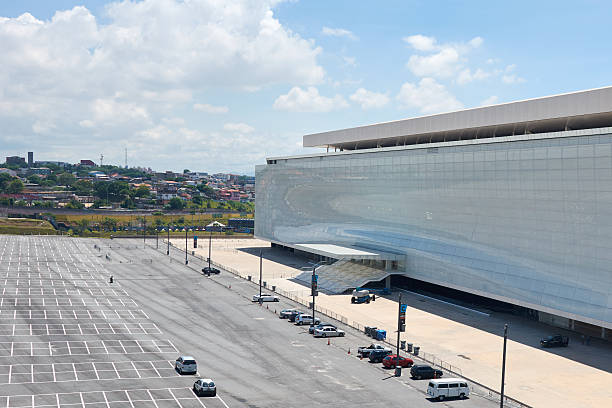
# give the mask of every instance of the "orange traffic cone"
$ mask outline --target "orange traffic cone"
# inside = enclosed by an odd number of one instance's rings
[[[329,338],[327,344],[329,347],[330,343],[330,339]]]
[[[348,350],[348,354],[350,355],[351,354],[350,347]]]

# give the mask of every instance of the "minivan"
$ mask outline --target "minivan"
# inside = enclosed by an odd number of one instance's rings
[[[430,381],[427,390],[427,395],[432,398],[442,401],[446,398],[466,398],[469,394],[469,388],[467,383],[465,380],[458,378],[449,378],[445,379],[435,379]]]

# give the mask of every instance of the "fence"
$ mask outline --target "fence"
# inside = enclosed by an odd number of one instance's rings
[[[471,392],[496,402],[500,401],[501,396],[499,392],[463,375],[461,369],[441,359],[430,353],[420,350],[419,354],[417,358],[426,362],[435,367],[438,367],[447,371],[453,375],[464,378],[469,382]],[[348,318],[325,308],[315,305],[315,310],[324,315],[363,333],[365,332],[365,326],[355,321],[349,322]],[[279,288],[275,288],[275,293],[295,302],[307,307],[312,307],[310,298],[297,295],[293,292],[286,291]],[[534,408],[531,406],[523,403],[508,396],[504,396],[504,406],[510,408]],[[244,279],[248,276],[230,267],[211,261],[214,266]],[[188,254],[206,262],[208,260],[198,255]],[[392,348],[397,345],[387,340],[383,341]],[[177,250],[181,251],[179,248],[173,247]]]

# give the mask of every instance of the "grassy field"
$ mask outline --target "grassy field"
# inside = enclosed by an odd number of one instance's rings
[[[27,235],[32,234],[51,235],[55,235],[58,233],[49,222],[44,220],[27,219],[21,218],[0,218],[0,234]]]
[[[154,225],[159,219],[163,225],[172,224],[178,224],[182,218],[185,224],[193,225],[206,225],[216,220],[226,225],[229,218],[252,218],[254,214],[247,214],[242,217],[240,213],[221,213],[217,214],[213,213],[194,213],[196,214],[172,215],[151,215],[145,217],[147,225]],[[60,215],[55,216],[57,222],[63,222],[67,224],[76,224],[83,220],[85,220],[92,224],[100,223],[106,219],[112,219],[116,221],[118,225],[140,225],[143,217],[126,214],[110,215]]]

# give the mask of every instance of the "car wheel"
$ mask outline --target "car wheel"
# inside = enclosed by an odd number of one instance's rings
[[[440,395],[438,398],[439,401],[443,401],[445,397],[443,396],[445,395]]]
[[[415,377],[417,380],[421,380],[422,378],[422,376],[418,375]]]
[[[216,392],[215,390],[212,394],[213,398],[214,397],[216,396]]]
[[[275,297],[274,302],[279,302],[279,300],[280,299],[276,298]]]
[[[178,371],[181,376],[183,373],[182,369],[180,368],[178,368]]]
[[[340,333],[340,337],[344,337],[345,335],[345,333]]]
[[[465,399],[466,397],[464,393],[461,393],[459,396],[460,399]]]
[[[325,338],[326,337],[326,333],[322,333],[324,334],[321,336]]]

